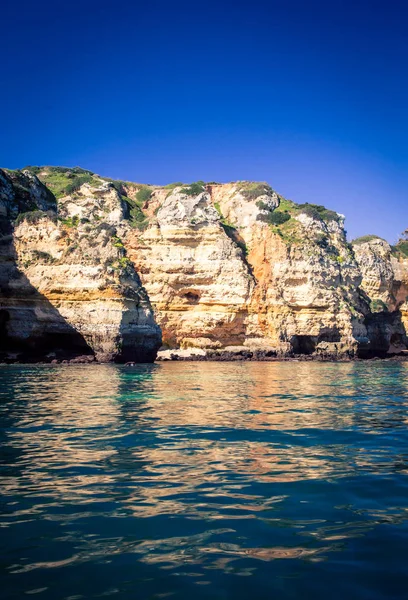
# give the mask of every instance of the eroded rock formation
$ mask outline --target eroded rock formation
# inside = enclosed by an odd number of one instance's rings
[[[148,297],[132,264],[126,257],[120,238],[125,209],[118,193],[110,184],[101,181],[99,187],[92,188],[86,183],[74,194],[60,198],[57,215],[57,202],[39,180],[28,172],[18,173],[19,182],[16,187],[14,174],[1,172],[2,192],[1,198],[3,231],[2,235],[0,318],[2,330],[2,351],[29,359],[35,359],[83,355],[94,356],[101,361],[153,361],[161,344],[160,330],[155,322]],[[17,216],[12,227],[10,220]]]
[[[370,302],[370,310],[366,319],[366,324],[370,341],[371,352],[375,355],[382,355],[404,351],[408,346],[408,259],[399,250],[398,246],[394,249],[384,240],[375,236],[366,236],[354,242],[354,250],[362,276],[361,287],[368,297]]]
[[[247,356],[288,356],[302,354],[326,357],[382,356],[407,350],[408,259],[379,238],[362,239],[352,246],[346,239],[342,215],[313,204],[298,205],[281,197],[266,184],[247,182],[154,186],[108,180],[83,169],[35,168],[20,172],[0,171],[0,208],[3,222],[0,327],[3,353],[33,346],[49,357],[56,336],[73,351],[106,360],[153,360],[163,337],[163,349],[209,353],[241,353]]]
[[[364,322],[367,304],[359,292],[361,275],[351,249],[346,240],[341,217],[328,211],[330,218],[325,220],[319,215],[307,214],[297,209],[295,204],[281,199],[268,186],[251,188],[244,182],[233,184],[208,186],[196,195],[187,188],[175,187],[162,201],[156,216],[146,230],[131,229],[125,241],[129,256],[136,266],[156,310],[157,318],[163,330],[163,340],[170,347],[222,348],[228,350],[249,349],[281,354],[296,353],[309,354],[354,355],[360,347],[369,343]],[[284,216],[280,227],[268,224],[269,216],[279,212]],[[153,192],[149,203],[157,203],[159,192]]]

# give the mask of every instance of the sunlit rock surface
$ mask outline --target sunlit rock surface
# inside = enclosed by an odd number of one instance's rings
[[[41,194],[31,196],[30,211],[15,210],[16,198],[10,192],[9,175],[2,171],[3,195],[8,197],[3,203],[3,229],[1,261],[1,290],[0,309],[2,333],[2,351],[33,359],[81,355],[94,356],[101,361],[153,361],[161,341],[160,329],[155,322],[149,299],[132,264],[126,256],[118,226],[124,219],[124,210],[120,196],[113,187],[103,182],[95,190],[86,184],[74,193],[61,199],[57,208],[56,202],[43,203]],[[47,189],[31,174],[23,183],[31,190],[32,179],[36,189]],[[19,213],[12,229],[6,217],[14,216]]]
[[[277,194],[268,184],[251,182],[175,184],[163,187],[111,180],[79,168],[31,167],[21,172],[0,171],[0,213],[3,233],[1,243],[1,310],[2,354],[29,352],[40,357],[64,354],[64,350],[104,361],[153,361],[160,345],[163,357],[179,356],[214,356],[218,353],[270,357],[309,355],[323,358],[366,357],[406,352],[407,344],[408,259],[402,242],[395,250],[382,239],[367,235],[352,245],[345,240],[344,217],[319,205],[294,203]]]

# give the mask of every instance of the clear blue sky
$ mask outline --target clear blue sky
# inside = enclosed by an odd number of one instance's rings
[[[404,0],[288,0],[276,1],[150,0],[127,2],[123,0],[20,1],[4,0],[1,11],[1,92],[0,165],[14,169],[30,164],[81,166],[111,177],[156,184],[202,179],[225,182],[239,179],[266,180],[281,194],[296,201],[321,203],[345,214],[350,238],[370,232],[384,236],[392,243],[408,225],[408,3]]]

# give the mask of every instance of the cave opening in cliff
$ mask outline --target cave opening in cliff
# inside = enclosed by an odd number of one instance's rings
[[[7,342],[9,338],[7,326],[8,321],[10,320],[10,316],[9,311],[5,310],[6,309],[1,309],[0,312],[0,348],[4,348],[7,346]]]
[[[307,335],[296,335],[292,337],[291,342],[294,354],[312,355],[315,351],[316,345],[316,337]]]
[[[199,301],[200,297],[201,296],[197,293],[192,292],[188,292],[184,294],[184,298],[185,298],[191,303],[196,303]]]

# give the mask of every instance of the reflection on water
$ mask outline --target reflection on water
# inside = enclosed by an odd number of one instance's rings
[[[110,596],[118,598],[223,598],[345,598],[406,598],[405,556],[408,539],[408,432],[408,364],[387,362],[332,364],[296,363],[179,363],[126,367],[112,365],[86,366],[13,366],[0,368],[1,424],[1,554],[0,577],[5,598],[19,598],[31,593],[40,598],[69,600]]]

